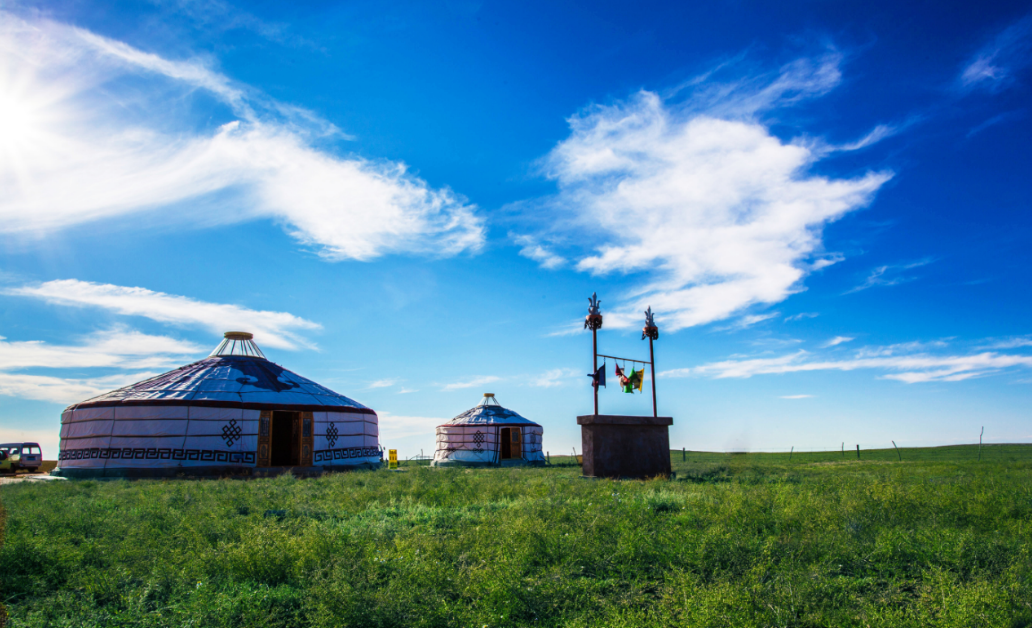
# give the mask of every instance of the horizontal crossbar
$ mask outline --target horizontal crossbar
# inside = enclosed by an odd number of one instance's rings
[[[597,357],[602,357],[616,360],[620,360],[643,364],[651,364],[651,361],[646,361],[634,359],[612,356],[601,354],[596,354]]]

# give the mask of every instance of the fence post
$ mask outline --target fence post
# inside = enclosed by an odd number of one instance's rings
[[[842,442],[842,455],[844,458],[844,442]]]
[[[683,447],[682,450],[682,462],[685,462],[686,460],[686,448]]]
[[[857,444],[856,446],[857,456],[858,461],[860,458],[860,451],[859,444]]]
[[[979,444],[978,455],[978,461],[982,460],[981,459],[981,456],[982,440],[984,433],[984,426],[982,426],[980,434]]]

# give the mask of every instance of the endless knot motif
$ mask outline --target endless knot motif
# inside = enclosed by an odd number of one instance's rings
[[[333,423],[329,423],[326,433],[326,437],[329,444],[332,449],[334,447],[337,440],[339,434],[338,430]]]
[[[474,435],[475,450],[482,450],[485,438],[484,434],[480,431],[477,431]]]
[[[235,442],[240,439],[242,433],[242,429],[237,423],[235,419],[231,419],[228,424],[222,428],[222,437],[228,447],[232,447]]]

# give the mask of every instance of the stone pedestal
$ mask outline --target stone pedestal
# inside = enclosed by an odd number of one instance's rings
[[[625,478],[644,478],[670,475],[671,469],[668,428],[674,421],[670,417],[601,415],[577,416],[577,423],[582,426],[583,475],[590,477]]]

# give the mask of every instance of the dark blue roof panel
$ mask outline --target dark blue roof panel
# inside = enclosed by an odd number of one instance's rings
[[[102,406],[154,402],[165,403],[174,402],[238,406],[246,405],[323,407],[328,410],[348,408],[360,411],[372,411],[363,405],[262,358],[227,355],[210,357],[144,381],[99,396],[77,404],[73,407]]]

